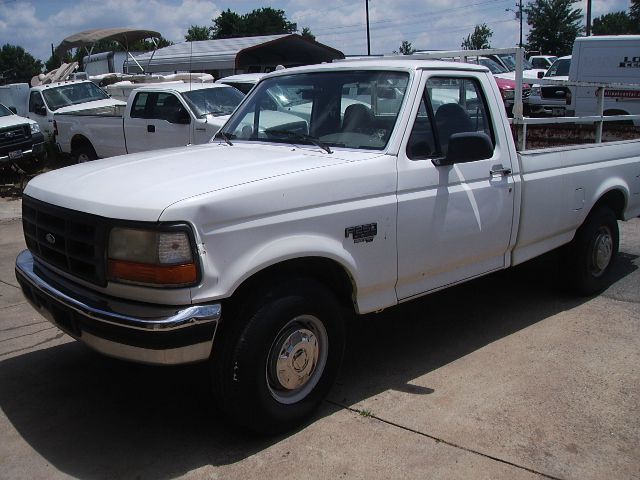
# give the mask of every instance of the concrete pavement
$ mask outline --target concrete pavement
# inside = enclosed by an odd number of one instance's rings
[[[275,438],[262,438],[238,431],[213,409],[206,365],[160,368],[131,364],[99,356],[65,335],[36,314],[23,300],[13,274],[13,260],[23,246],[18,201],[0,200],[0,478],[191,478],[381,478],[510,479],[561,478],[565,479],[640,478],[640,244],[640,218],[622,224],[621,256],[616,266],[616,281],[602,296],[579,299],[563,291],[553,255],[378,314],[361,318],[352,326],[344,365],[334,388],[313,421],[297,431]]]

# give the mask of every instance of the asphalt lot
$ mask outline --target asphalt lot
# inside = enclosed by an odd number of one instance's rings
[[[153,367],[131,364],[100,356],[60,332],[33,311],[22,298],[13,273],[14,258],[23,246],[18,200],[0,200],[0,478],[164,479],[299,478],[588,479],[640,479],[640,218],[621,224],[621,254],[615,270],[615,283],[600,296],[580,299],[565,292],[559,278],[554,255],[359,320],[351,328],[348,349],[338,381],[317,415],[301,429],[275,438],[257,437],[237,430],[213,409],[207,366]]]

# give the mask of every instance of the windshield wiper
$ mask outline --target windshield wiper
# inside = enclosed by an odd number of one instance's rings
[[[296,138],[300,140],[305,140],[309,142],[322,149],[329,154],[333,153],[329,146],[321,141],[315,137],[309,135],[291,131],[285,130],[276,130],[270,129],[265,132],[271,134],[281,135],[285,135],[288,137],[292,137]]]
[[[214,136],[214,138],[222,138],[228,145],[233,146],[233,144],[230,140],[228,136],[221,130],[219,130]]]

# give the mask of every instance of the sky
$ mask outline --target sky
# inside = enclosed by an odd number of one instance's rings
[[[0,0],[0,45],[9,44],[21,46],[35,57],[45,61],[51,56],[51,43],[55,47],[67,36],[92,28],[130,27],[154,30],[173,42],[184,42],[184,36],[191,25],[211,25],[214,17],[227,8],[240,14],[267,6],[284,10],[288,19],[297,23],[299,30],[308,26],[318,41],[351,55],[367,54],[365,0],[357,2],[346,0],[273,0],[268,4],[252,0],[237,0],[230,2],[219,0]],[[494,31],[490,44],[496,49],[517,46],[519,34],[519,23],[514,14],[517,0],[368,0],[371,44],[371,53],[390,53],[398,48],[404,39],[410,41],[414,48],[429,50],[448,50],[459,49],[463,38],[473,31],[475,25],[485,23]],[[606,13],[629,9],[630,0],[592,0],[592,18]],[[574,3],[586,13],[586,0]],[[525,42],[528,29],[525,18],[523,38]]]

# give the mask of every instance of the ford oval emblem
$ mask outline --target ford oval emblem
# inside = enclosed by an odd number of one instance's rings
[[[50,233],[45,234],[45,238],[49,244],[53,245],[56,241],[56,239],[54,235]]]

